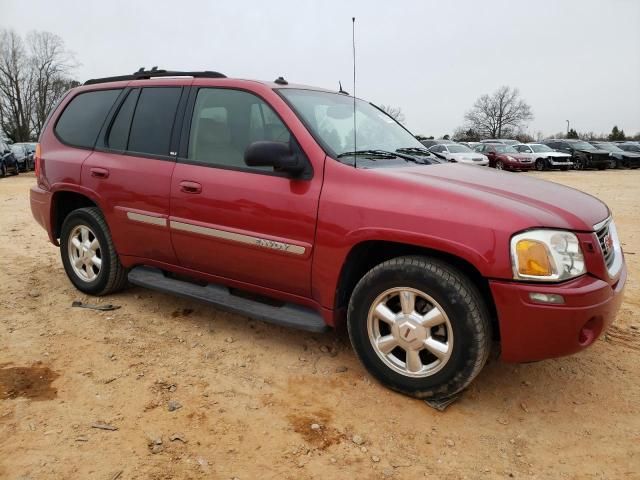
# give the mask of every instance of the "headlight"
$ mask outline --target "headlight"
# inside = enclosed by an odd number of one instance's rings
[[[508,155],[506,156],[507,160],[511,161],[515,161],[517,160],[513,157]]]
[[[515,235],[511,240],[511,255],[514,278],[520,280],[547,281],[560,281],[580,276],[586,272],[584,258],[577,236],[571,232],[560,230],[532,230]]]

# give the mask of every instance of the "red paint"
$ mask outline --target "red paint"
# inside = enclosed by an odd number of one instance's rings
[[[213,86],[244,89],[262,97],[283,119],[312,164],[313,176],[308,181],[67,147],[52,132],[55,121],[50,122],[40,138],[38,186],[31,189],[31,204],[34,217],[48,232],[52,242],[56,242],[52,224],[58,193],[71,191],[85,196],[102,209],[124,266],[145,264],[317,308],[329,325],[339,323],[345,312],[336,307],[336,293],[343,267],[350,251],[362,242],[375,240],[396,242],[434,250],[464,259],[488,280],[498,315],[504,360],[529,361],[577,352],[593,341],[581,341],[587,333],[595,338],[612,322],[620,304],[626,276],[625,268],[614,278],[609,278],[592,226],[609,216],[608,208],[596,198],[555,183],[459,164],[370,169],[356,169],[329,158],[275,90],[280,85],[231,79],[156,79],[108,84],[112,87],[160,85]],[[511,235],[536,226],[575,230],[583,246],[588,275],[557,285],[513,282],[509,246]],[[195,225],[300,246],[305,252],[297,255],[168,227],[169,222],[187,222]],[[565,305],[546,306],[529,301],[529,292],[557,293],[565,297]],[[54,121],[76,93],[99,86],[80,87],[67,96],[53,116]],[[131,221],[129,212],[156,218],[162,225]]]

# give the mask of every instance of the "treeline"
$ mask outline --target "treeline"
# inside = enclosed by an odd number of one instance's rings
[[[11,140],[15,142],[32,141],[36,139],[51,109],[67,90],[80,84],[71,77],[76,64],[74,56],[66,47],[62,38],[49,32],[39,31],[32,31],[23,38],[14,31],[3,29],[0,33],[0,133],[4,133]]]

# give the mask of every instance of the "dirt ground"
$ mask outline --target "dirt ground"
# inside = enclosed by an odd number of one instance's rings
[[[640,472],[640,170],[628,171],[530,173],[578,188],[604,199],[612,208],[624,245],[630,276],[621,312],[606,336],[577,356],[517,366],[493,359],[461,399],[441,414],[422,402],[396,394],[377,384],[358,363],[344,333],[313,334],[282,328],[219,311],[208,306],[137,288],[102,299],[87,298],[74,289],[65,276],[57,250],[31,217],[27,190],[34,181],[32,174],[0,179],[0,479],[167,479],[172,478],[259,479],[498,478],[639,479]],[[74,300],[122,306],[109,313],[70,307]]]

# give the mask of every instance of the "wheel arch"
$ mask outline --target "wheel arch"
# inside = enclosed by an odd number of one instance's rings
[[[493,332],[495,336],[499,335],[496,306],[488,282],[477,267],[468,260],[452,253],[423,246],[397,242],[378,240],[365,240],[353,246],[347,255],[341,269],[336,290],[334,305],[337,311],[345,310],[357,283],[367,272],[377,265],[392,258],[409,255],[420,255],[438,259],[449,264],[463,273],[477,286],[491,314]]]
[[[63,223],[66,217],[75,209],[87,207],[94,207],[101,208],[95,198],[91,198],[90,194],[73,190],[64,190],[58,190],[53,193],[51,203],[51,220],[52,238],[59,239]]]

